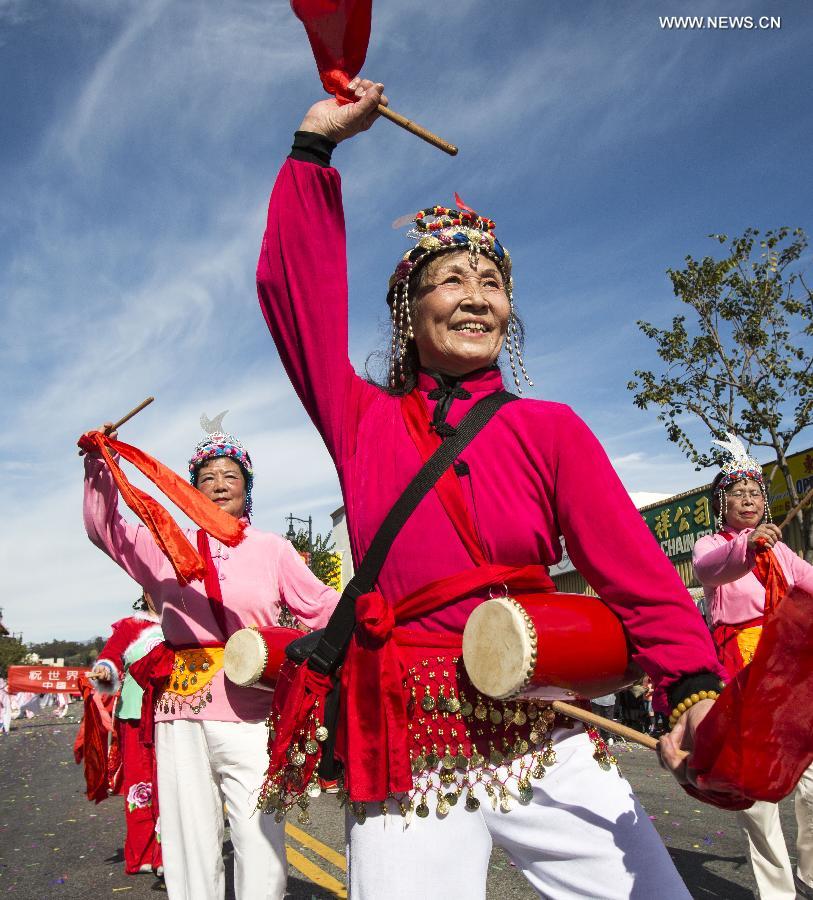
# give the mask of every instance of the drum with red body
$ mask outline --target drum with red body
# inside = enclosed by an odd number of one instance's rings
[[[467,674],[477,690],[496,699],[536,699],[549,700],[596,697],[618,691],[636,681],[644,673],[630,660],[628,644],[620,621],[598,598],[584,595],[557,593],[543,593],[491,599],[480,604],[470,615],[463,634],[463,659]]]
[[[297,629],[277,626],[264,626],[240,629],[231,636],[225,645],[223,666],[226,677],[235,684],[244,687],[252,686],[270,690],[274,689],[285,658],[285,648],[294,640],[302,637],[302,631]]]

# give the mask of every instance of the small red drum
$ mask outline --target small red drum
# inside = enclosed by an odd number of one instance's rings
[[[573,697],[590,698],[616,692],[637,680],[643,673],[630,659],[625,635],[619,619],[597,598],[578,594],[544,593],[491,599],[480,604],[469,616],[463,635],[462,650],[466,671],[476,690],[496,700],[519,699],[565,700]]]
[[[303,632],[297,629],[275,626],[266,626],[240,629],[229,638],[225,646],[223,664],[225,675],[232,683],[244,687],[252,686],[269,690],[274,690],[280,670],[285,659],[285,648],[294,640],[302,637]]]

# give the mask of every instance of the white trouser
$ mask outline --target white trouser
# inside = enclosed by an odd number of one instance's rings
[[[285,892],[287,868],[283,822],[277,824],[272,816],[256,811],[256,800],[268,766],[267,744],[268,732],[264,722],[177,721],[156,723],[155,736],[164,874],[169,900],[221,900],[225,895],[225,876],[222,852],[224,833],[224,800],[227,810],[234,853],[235,900],[280,900]]]
[[[747,810],[738,813],[738,818],[747,836],[752,867],[761,900],[795,900],[796,894],[792,868],[781,826],[778,805],[759,801]],[[797,873],[800,879],[813,888],[813,765],[803,773],[795,792],[795,808],[797,823]]]
[[[550,898],[602,898],[606,900],[628,900],[633,897],[667,900],[691,900],[659,836],[625,780],[614,769],[603,771],[593,758],[594,747],[584,732],[558,729],[552,734],[557,758],[542,780],[532,779],[533,797],[529,805],[521,805],[509,781],[514,806],[509,813],[494,810],[481,784],[474,791],[481,804],[476,812],[465,809],[464,794],[443,820],[437,816],[432,802],[427,819],[413,818],[406,828],[399,814],[382,815],[377,804],[368,804],[368,816],[362,825],[348,815],[348,878],[351,900],[448,900],[451,896],[475,900],[486,897],[486,879],[492,843],[502,847],[540,896]]]

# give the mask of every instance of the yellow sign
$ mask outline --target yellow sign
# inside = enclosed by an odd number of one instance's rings
[[[764,468],[764,473],[766,480],[766,485],[771,502],[771,511],[774,519],[778,521],[782,520],[792,506],[789,496],[787,485],[783,474],[775,464],[767,464]],[[788,465],[799,500],[813,487],[813,448],[792,455],[787,458]]]

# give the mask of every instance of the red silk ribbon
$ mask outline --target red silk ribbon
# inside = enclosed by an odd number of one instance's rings
[[[77,445],[86,452],[99,452],[105,461],[126,504],[149,529],[158,545],[175,570],[178,583],[183,586],[194,580],[204,579],[206,568],[204,562],[166,509],[152,497],[130,484],[111,453],[115,452],[135,466],[193,521],[211,535],[229,546],[234,546],[241,541],[246,524],[223,511],[194,487],[156,459],[133,446],[110,438],[101,432],[92,432],[81,436]]]
[[[83,764],[87,798],[98,804],[108,796],[108,735],[113,727],[112,716],[113,696],[99,695],[84,673],[79,676],[78,686],[84,705],[84,713],[74,745],[74,757],[77,764]]]
[[[810,725],[810,711],[813,701],[813,597],[798,589],[792,589],[764,622],[762,633],[752,662],[743,668],[725,688],[697,729],[694,750],[688,761],[688,773],[698,787],[685,786],[689,794],[726,809],[745,809],[758,799],[776,803],[792,791],[805,769],[813,762],[813,732]]]
[[[172,672],[175,656],[174,650],[165,642],[161,642],[142,658],[131,664],[128,671],[143,690],[141,715],[139,727],[139,735],[141,743],[147,746],[154,746],[155,706]]]
[[[758,548],[755,559],[754,573],[766,590],[764,613],[767,617],[773,612],[788,592],[789,588],[787,580],[776,556],[772,550],[762,538],[757,540]]]
[[[291,0],[291,6],[294,13],[304,24],[324,88],[329,93],[334,94],[340,104],[352,103],[356,98],[347,88],[349,81],[359,73],[364,63],[370,36],[372,0]]]
[[[731,810],[749,808],[755,800],[777,802],[792,791],[802,773],[813,761],[813,733],[810,728],[809,711],[813,705],[813,597],[798,589],[791,590],[777,557],[764,541],[758,541],[753,573],[765,588],[765,611],[761,636],[752,661],[740,669],[723,691],[697,729],[694,749],[688,760],[688,772],[695,785],[683,785],[688,793],[706,802]],[[721,532],[726,541],[734,540],[730,532]]]

